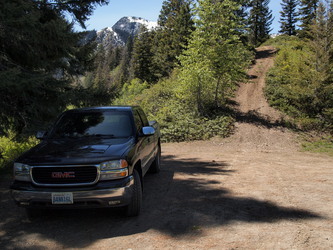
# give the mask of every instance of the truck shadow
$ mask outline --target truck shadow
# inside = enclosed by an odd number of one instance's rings
[[[237,174],[230,167],[227,162],[206,162],[195,159],[179,159],[172,156],[163,156],[162,171],[158,174],[150,174],[145,177],[144,184],[144,196],[142,212],[137,218],[123,218],[121,211],[117,209],[71,210],[50,211],[33,220],[29,220],[26,216],[23,209],[19,208],[11,201],[8,189],[9,181],[2,182],[0,192],[1,221],[0,226],[1,239],[0,244],[1,249],[23,248],[40,249],[45,248],[43,241],[55,242],[57,248],[77,248],[88,247],[102,239],[108,239],[116,237],[144,233],[152,229],[159,231],[172,237],[177,237],[189,234],[193,236],[200,235],[200,228],[212,226],[222,226],[238,222],[253,223],[273,223],[283,220],[298,220],[320,219],[321,216],[309,211],[283,207],[268,201],[261,201],[250,197],[244,198],[234,197],[229,189],[224,188],[222,180],[230,175]]]

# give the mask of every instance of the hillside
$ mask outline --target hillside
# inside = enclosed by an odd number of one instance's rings
[[[159,175],[146,175],[144,182],[144,197],[142,214],[136,218],[123,218],[117,210],[98,210],[49,211],[32,222],[26,218],[23,209],[16,207],[10,199],[10,194],[8,190],[9,180],[2,181],[0,188],[1,223],[0,228],[1,241],[0,245],[1,249],[25,248],[29,246],[35,248],[82,248],[97,249],[115,246],[119,249],[190,249],[331,249],[333,245],[333,214],[332,210],[333,202],[331,195],[333,191],[333,159],[326,156],[299,152],[294,134],[279,124],[280,114],[268,106],[262,94],[262,88],[265,84],[265,74],[273,63],[274,49],[269,47],[258,48],[256,64],[249,70],[252,81],[240,84],[235,100],[239,115],[234,135],[226,139],[180,143],[162,144],[162,169]]]
[[[287,152],[297,150],[298,146],[296,142],[296,136],[290,131],[282,126],[283,114],[272,108],[268,104],[263,92],[263,89],[265,85],[265,77],[269,69],[273,66],[275,50],[273,47],[265,46],[256,49],[256,63],[249,69],[248,74],[251,81],[240,84],[240,85],[235,98],[237,114],[237,119],[235,133],[232,137],[227,140],[230,147],[240,147],[244,150],[275,151],[283,151]]]

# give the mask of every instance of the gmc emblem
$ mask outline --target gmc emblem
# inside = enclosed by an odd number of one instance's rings
[[[69,178],[75,178],[75,172],[52,172],[51,175],[52,178],[64,179]]]

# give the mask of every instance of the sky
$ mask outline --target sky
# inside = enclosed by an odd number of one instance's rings
[[[131,16],[140,17],[146,19],[150,21],[157,21],[162,6],[163,0],[110,0],[108,5],[98,6],[95,10],[93,14],[90,18],[86,23],[87,29],[90,30],[100,30],[104,28],[113,26],[119,19],[125,16]],[[272,34],[278,33],[279,25],[279,12],[281,9],[281,0],[270,0],[270,8],[273,12],[274,20],[272,26]]]

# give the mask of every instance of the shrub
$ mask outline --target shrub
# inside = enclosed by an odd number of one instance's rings
[[[211,114],[207,114],[207,116],[201,116],[196,113],[195,108],[188,106],[185,101],[180,98],[178,94],[179,87],[178,82],[178,73],[175,71],[170,78],[161,80],[156,84],[150,87],[138,80],[133,81],[128,85],[124,85],[122,95],[116,100],[115,104],[139,105],[144,109],[150,120],[155,120],[159,122],[162,136],[162,142],[175,142],[208,139],[214,136],[219,136],[226,137],[232,130],[233,119],[229,116],[224,115],[223,113]]]
[[[266,96],[270,104],[287,114],[291,117],[295,119],[301,129],[308,130],[328,128],[332,128],[332,117],[333,93],[331,85],[326,85],[321,74],[316,69],[314,61],[315,56],[308,43],[296,37],[288,37],[282,36],[277,38],[275,42],[271,42],[280,48],[279,52],[275,60],[275,66],[269,71],[265,91]]]
[[[21,154],[37,144],[38,142],[37,138],[31,137],[23,141],[16,141],[14,140],[12,135],[8,136],[10,137],[3,137],[5,136],[0,137],[0,166],[0,170],[9,167],[12,162]]]

